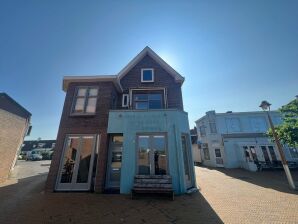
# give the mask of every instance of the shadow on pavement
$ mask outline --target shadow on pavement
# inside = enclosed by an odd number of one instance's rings
[[[15,184],[0,187],[0,224],[11,223],[106,223],[223,223],[215,212],[202,195],[198,192],[191,195],[176,196],[175,201],[164,199],[151,199],[151,198],[132,200],[126,195],[113,195],[89,193],[44,193],[44,187],[47,173],[35,176],[21,179]]]
[[[240,180],[248,182],[265,188],[269,188],[274,190],[291,194],[298,194],[298,191],[297,191],[290,189],[285,172],[282,169],[278,170],[264,170],[257,172],[253,172],[242,169],[231,169],[221,168],[207,167],[203,167],[210,170],[216,170],[223,173],[228,176],[232,178],[240,179]],[[295,170],[291,170],[292,178],[293,176],[294,181],[296,181],[296,187],[298,187],[297,185],[298,177],[298,171],[296,168]]]

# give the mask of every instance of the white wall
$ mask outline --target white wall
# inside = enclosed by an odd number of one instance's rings
[[[237,168],[239,167],[248,169],[249,168],[244,155],[243,145],[251,146],[251,145],[256,147],[257,156],[260,161],[264,161],[264,156],[260,147],[262,145],[270,145],[274,146],[276,156],[279,160],[279,153],[278,153],[274,143],[272,143],[270,139],[266,137],[255,137],[259,135],[266,133],[269,128],[269,125],[266,112],[251,112],[229,113],[216,113],[213,111],[205,113],[207,114],[196,122],[198,134],[198,141],[202,143],[207,143],[208,145],[210,156],[210,160],[204,160],[204,156],[202,151],[202,163],[207,166],[216,166],[214,150],[216,148],[221,148],[222,154],[224,161],[224,166],[227,168]],[[270,114],[274,124],[276,125],[282,123],[281,115],[275,111],[271,111]],[[216,123],[217,134],[211,133],[210,124],[209,126],[210,120]],[[288,148],[284,147],[286,157],[289,161],[293,160],[297,161],[297,159],[293,159],[290,155]],[[200,126],[205,126],[206,136],[200,136]],[[228,135],[229,137],[225,136],[225,139],[222,135]],[[254,167],[250,167],[251,170],[254,170]],[[235,135],[231,137],[234,134],[238,134],[238,136]]]
[[[197,144],[192,144],[192,149],[193,159],[195,163],[201,163],[202,161],[201,157],[201,153],[200,149],[199,149]]]

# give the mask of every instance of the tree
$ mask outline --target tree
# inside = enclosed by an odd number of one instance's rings
[[[281,112],[282,116],[283,123],[275,127],[276,128],[276,132],[281,142],[281,143],[286,144],[291,147],[295,147],[298,148],[298,98],[281,107],[279,110]],[[271,138],[273,138],[272,132],[271,128],[268,133]]]

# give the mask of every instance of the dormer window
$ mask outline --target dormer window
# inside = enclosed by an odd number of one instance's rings
[[[154,69],[150,68],[143,68],[145,69],[141,69],[141,82],[154,82]]]

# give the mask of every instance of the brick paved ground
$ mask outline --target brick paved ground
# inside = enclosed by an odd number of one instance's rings
[[[142,199],[132,200],[126,195],[109,195],[86,193],[44,193],[44,186],[48,169],[48,162],[21,162],[14,171],[11,179],[4,184],[0,185],[0,223],[100,223],[223,223],[298,223],[298,195],[287,190],[287,186],[282,184],[284,180],[278,176],[282,172],[272,173],[268,172],[258,173],[251,173],[240,170],[214,170],[196,167],[197,181],[200,185],[201,191],[192,195],[177,196],[174,202],[163,199]]]
[[[272,171],[250,172],[240,169],[227,170],[225,169],[211,169],[200,167],[196,167],[197,182],[201,188],[201,192],[210,205],[216,212],[222,221],[226,223],[298,223],[298,191],[291,191],[288,187],[286,178],[283,171]],[[292,173],[295,180],[298,180],[298,171],[293,171]]]

